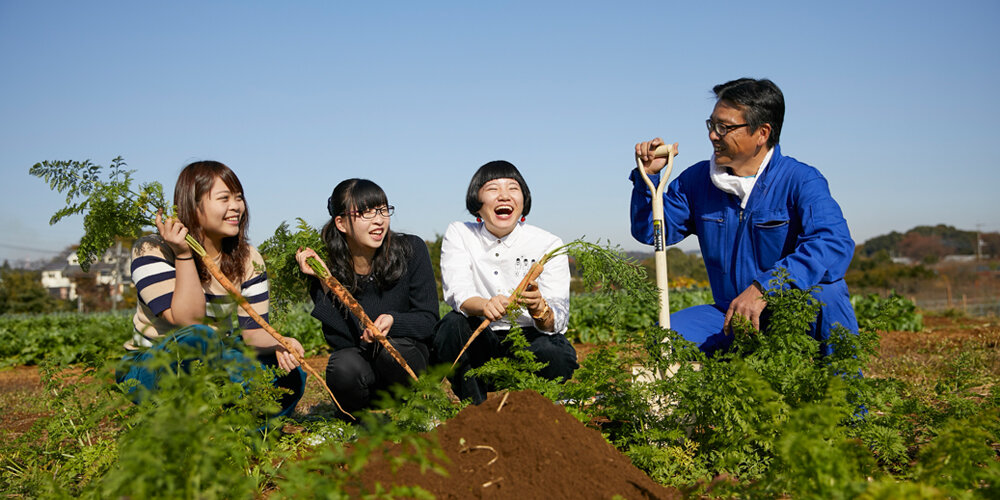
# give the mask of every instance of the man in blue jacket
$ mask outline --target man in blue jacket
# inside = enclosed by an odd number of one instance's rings
[[[784,115],[784,99],[780,90],[772,81],[743,78],[713,87],[717,100],[707,125],[714,152],[712,158],[689,167],[670,183],[664,195],[666,245],[676,244],[689,235],[697,235],[716,304],[690,307],[671,315],[671,327],[710,355],[731,345],[730,322],[735,315],[747,318],[759,331],[766,302],[761,298],[776,270],[787,269],[793,287],[803,289],[819,286],[814,295],[823,305],[811,333],[829,354],[830,348],[825,341],[837,324],[855,333],[858,328],[844,276],[853,255],[854,244],[839,206],[830,194],[827,181],[818,170],[791,157],[783,156],[778,144]],[[650,194],[637,169],[632,172],[631,229],[635,239],[648,244],[654,242]],[[658,138],[637,144],[636,151],[655,186],[666,160],[652,158],[652,151],[664,142]]]

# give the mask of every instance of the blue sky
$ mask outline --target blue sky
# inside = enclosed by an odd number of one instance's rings
[[[380,183],[397,209],[392,228],[431,239],[453,220],[468,220],[463,194],[473,171],[487,161],[505,158],[521,168],[534,196],[529,221],[563,237],[608,240],[630,250],[647,248],[631,239],[628,230],[629,170],[634,167],[633,143],[657,136],[681,143],[674,174],[711,154],[703,120],[712,112],[712,85],[743,76],[772,78],[785,93],[787,109],[781,150],[823,171],[858,243],[890,231],[943,222],[964,229],[1000,230],[994,151],[1000,129],[1000,42],[993,34],[1000,23],[1000,1],[937,2],[493,2],[36,2],[0,0],[0,260],[50,256],[83,235],[79,216],[48,226],[47,222],[65,200],[26,172],[41,160],[88,159],[104,165],[123,155],[139,181],[160,181],[170,193],[179,170],[192,160],[215,159],[230,165],[242,179],[251,211],[251,239],[260,244],[280,223],[300,217],[316,227],[326,223],[326,199],[339,180],[361,176]],[[697,247],[691,237],[680,248]]]

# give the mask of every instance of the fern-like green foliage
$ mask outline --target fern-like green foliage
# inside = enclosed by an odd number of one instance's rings
[[[1000,410],[994,407],[979,412],[968,418],[954,419],[944,426],[936,438],[921,450],[915,470],[918,479],[940,488],[958,493],[964,493],[976,490],[986,498],[997,498],[1000,494],[1000,466],[994,446],[1000,439]]]
[[[575,260],[577,268],[583,279],[585,288],[599,287],[604,288],[618,288],[634,294],[652,294],[655,300],[656,289],[650,286],[646,278],[646,270],[633,259],[626,256],[619,247],[608,244],[593,243],[579,239],[570,242],[553,251],[553,256],[564,252]]]
[[[679,484],[683,485],[696,484],[709,474],[704,465],[704,461],[698,457],[698,444],[692,441],[686,441],[676,445],[657,445],[643,444],[631,445],[624,450],[635,466],[646,471],[649,476],[660,484]]]
[[[94,481],[98,480],[112,468],[117,460],[117,443],[113,438],[113,427],[129,417],[131,408],[122,405],[118,399],[110,396],[110,391],[104,382],[94,375],[102,371],[94,365],[80,366],[71,370],[47,360],[39,367],[44,390],[39,398],[44,410],[44,416],[35,421],[30,430],[5,444],[0,460],[0,488],[6,495],[27,498],[75,498]]]
[[[416,382],[391,386],[388,391],[382,392],[377,404],[402,432],[428,432],[441,423],[455,416],[464,405],[453,405],[441,383],[451,367],[442,364],[422,373]]]
[[[269,464],[273,457],[266,433],[258,432],[266,414],[277,410],[278,389],[271,384],[273,370],[254,369],[247,372],[240,361],[219,356],[211,348],[205,358],[199,350],[180,345],[168,352],[157,350],[145,366],[164,370],[157,391],[143,394],[142,404],[134,405],[128,392],[134,381],[119,386],[107,381],[107,375],[118,361],[105,365],[101,358],[89,366],[66,370],[50,362],[43,363],[45,414],[36,421],[33,429],[3,449],[0,471],[0,490],[28,498],[247,498],[259,495],[264,478],[247,473],[257,467],[258,461]],[[243,383],[230,382],[229,371],[242,369]]]
[[[836,426],[852,423],[863,391],[856,389],[854,401],[846,396],[846,388],[829,397],[831,384],[844,387],[862,383],[838,371],[853,367],[842,360],[851,359],[863,363],[867,352],[855,334],[839,343],[846,351],[838,354],[840,363],[835,366],[819,355],[819,343],[808,334],[820,306],[810,292],[790,286],[786,275],[779,274],[767,297],[770,319],[764,332],[755,332],[748,322],[735,322],[733,349],[710,358],[675,333],[655,328],[626,331],[618,354],[592,353],[598,366],[585,363],[576,377],[582,393],[587,385],[595,387],[597,401],[581,410],[594,411],[611,421],[602,428],[615,445],[636,454],[635,461],[648,467],[651,474],[668,478],[669,465],[657,464],[653,457],[678,456],[688,457],[686,466],[667,483],[679,486],[688,485],[699,475],[705,480],[722,473],[746,481],[764,477],[779,457],[778,441],[789,432],[789,420],[794,412],[817,405],[824,406]],[[628,415],[618,415],[605,399],[628,407]],[[610,359],[621,361],[617,368],[607,367]],[[837,403],[831,408],[825,407],[831,400]]]
[[[297,220],[296,231],[292,232],[285,221],[280,224],[273,235],[260,245],[259,250],[265,259],[270,287],[270,302],[273,312],[280,316],[285,313],[294,304],[310,301],[308,294],[309,288],[308,277],[300,271],[295,255],[299,248],[311,248],[328,261],[326,246],[317,230],[300,218]]]
[[[611,289],[604,289],[596,293],[573,294],[570,298],[570,314],[566,338],[574,342],[593,343],[614,342],[623,340],[625,336],[619,337],[619,332],[642,330],[653,331],[658,321],[659,303],[655,296],[655,289],[650,288],[639,293],[631,293],[627,290]],[[696,305],[713,303],[711,291],[707,289],[670,289],[670,308],[672,312]]]
[[[593,416],[600,416],[608,422],[602,426],[602,430],[616,446],[622,448],[637,444],[647,444],[646,438],[633,442],[630,438],[641,436],[648,425],[645,417],[651,413],[650,403],[645,393],[640,390],[638,385],[632,384],[631,366],[635,366],[642,361],[634,350],[619,344],[606,344],[591,353],[582,361],[571,382],[567,383],[564,388],[567,408],[586,422]]]
[[[243,360],[223,354],[234,346],[227,337],[217,342],[209,342],[206,354],[196,347],[175,343],[170,350],[149,351],[154,355],[145,364],[147,369],[161,371],[157,391],[140,391],[142,401],[130,426],[120,437],[118,462],[88,494],[96,498],[252,498],[259,487],[247,472],[261,451],[263,414],[277,412],[279,392],[272,384],[274,370],[248,369],[247,360],[254,358],[251,352]],[[242,377],[242,384],[231,381],[230,374],[238,372]]]
[[[834,377],[827,386],[823,398],[803,405],[791,411],[787,420],[778,430],[779,434],[775,441],[774,460],[765,477],[751,488],[768,496],[789,495],[794,498],[854,499],[868,488],[867,478],[878,473],[875,460],[870,452],[861,441],[849,437],[847,428],[840,424],[850,417],[850,408],[842,403],[846,400],[846,392],[840,380]]]
[[[633,259],[626,256],[619,247],[609,244],[603,245],[579,239],[570,242],[551,252],[551,256],[566,253],[575,260],[577,269],[583,280],[584,288],[607,292],[619,292],[610,294],[615,307],[626,307],[629,302],[647,303],[655,310],[659,305],[658,290],[647,279],[646,270]],[[613,315],[612,320],[619,326],[626,317],[622,315]]]
[[[284,335],[295,338],[302,344],[306,357],[310,357],[330,353],[330,347],[322,333],[322,326],[319,320],[313,317],[311,313],[313,306],[311,302],[299,302],[287,307],[277,315],[272,314],[269,318],[271,325]]]
[[[786,403],[794,407],[823,394],[828,376],[825,370],[818,370],[815,363],[819,358],[819,344],[808,333],[816,319],[821,305],[812,294],[813,290],[802,290],[792,287],[786,270],[778,270],[766,297],[767,305],[765,311],[770,317],[765,332],[758,334],[748,324],[736,330],[737,339],[731,356],[743,359],[753,371],[768,381],[770,386],[783,395]]]
[[[118,237],[138,238],[142,233],[143,228],[150,226],[156,210],[168,207],[164,198],[162,186],[156,182],[139,184],[138,192],[132,190],[132,175],[135,171],[126,169],[127,165],[120,156],[112,160],[106,179],[102,179],[101,172],[103,167],[87,161],[47,161],[35,164],[29,171],[31,175],[42,178],[56,191],[66,193],[66,206],[55,213],[50,220],[51,225],[71,215],[84,214],[84,234],[77,252],[81,268],[86,272],[92,263],[99,259]]]
[[[548,364],[538,360],[532,352],[528,349],[530,345],[516,321],[511,318],[511,328],[502,341],[509,346],[510,357],[500,357],[491,359],[479,367],[469,370],[468,374],[482,379],[489,383],[497,390],[533,390],[553,400],[560,399],[562,392],[562,381],[548,380],[537,374]]]
[[[60,313],[28,315],[24,314],[10,314],[0,315],[0,369],[11,366],[41,364],[43,360],[60,365],[68,365],[74,363],[85,363],[92,365],[112,357],[117,358],[124,338],[129,338],[134,329],[130,314],[120,313],[96,313],[82,314]]]
[[[864,378],[861,370],[878,350],[878,335],[873,331],[850,332],[839,326],[829,333],[830,355],[820,356],[820,344],[808,334],[819,306],[810,291],[794,288],[783,273],[779,273],[766,296],[769,321],[764,332],[755,332],[747,322],[735,324],[733,349],[710,359],[671,330],[661,343],[662,330],[625,329],[620,343],[592,352],[566,388],[585,421],[598,421],[605,436],[651,476],[696,495],[703,494],[757,498],[994,498],[1000,481],[1000,465],[990,444],[1000,441],[999,395],[977,352],[958,356],[945,372],[949,375],[935,386],[937,399],[932,405],[913,397],[900,381]],[[984,386],[992,387],[988,397],[973,392]],[[913,451],[929,440],[918,455]],[[720,473],[731,480],[718,481]]]

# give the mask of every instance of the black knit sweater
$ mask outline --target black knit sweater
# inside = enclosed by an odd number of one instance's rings
[[[417,236],[398,234],[394,236],[403,238],[412,248],[405,273],[397,282],[387,289],[379,290],[376,283],[366,277],[359,277],[359,289],[354,297],[373,321],[382,314],[391,314],[394,320],[388,337],[408,337],[428,341],[439,318],[439,311],[437,291],[429,254],[426,244]],[[325,338],[334,350],[360,345],[363,328],[349,310],[329,293],[325,293],[318,280],[313,278],[310,292],[314,305],[312,316],[320,320]]]

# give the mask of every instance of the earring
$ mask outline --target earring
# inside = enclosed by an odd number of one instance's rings
[[[520,219],[521,222],[525,222],[526,218],[525,216],[522,216]]]
[[[482,221],[482,219],[481,218],[477,216],[476,219],[477,223],[481,223]]]

